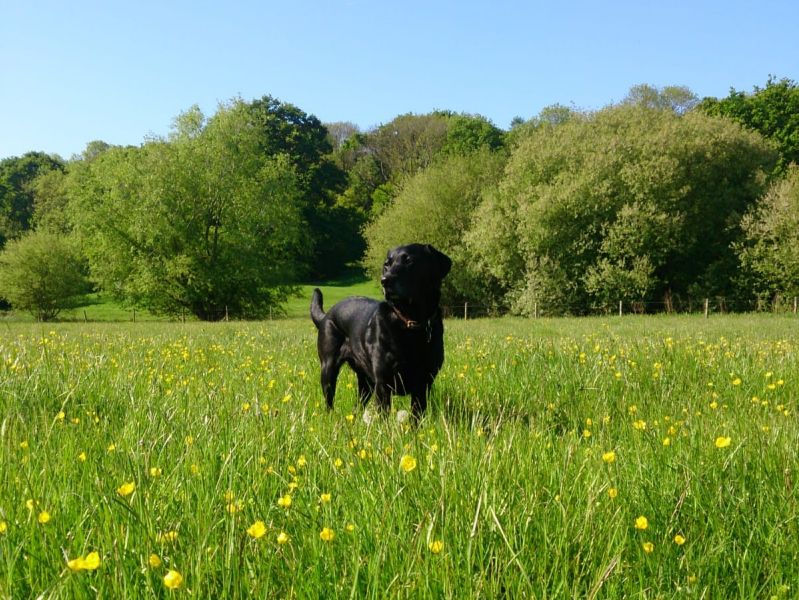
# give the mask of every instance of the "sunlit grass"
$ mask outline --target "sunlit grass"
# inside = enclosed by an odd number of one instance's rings
[[[799,576],[799,509],[796,502],[799,376],[797,321],[789,316],[716,317],[447,321],[447,362],[435,386],[429,413],[417,429],[393,418],[366,423],[356,403],[355,378],[344,370],[333,414],[322,409],[313,325],[305,320],[243,324],[4,325],[0,338],[0,597],[147,597],[189,593],[196,597],[677,597],[794,597]],[[408,409],[408,399],[399,398],[394,409]]]

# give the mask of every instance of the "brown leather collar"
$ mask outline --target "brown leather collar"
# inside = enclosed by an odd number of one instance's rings
[[[396,316],[400,319],[407,329],[418,329],[422,327],[421,323],[417,321],[411,319],[402,314],[402,313],[397,307],[392,304],[391,306]]]

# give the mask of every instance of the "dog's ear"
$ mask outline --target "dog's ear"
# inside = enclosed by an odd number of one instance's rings
[[[438,268],[438,276],[443,280],[450,271],[453,263],[449,257],[435,248],[431,245],[427,244],[425,248],[433,257]]]

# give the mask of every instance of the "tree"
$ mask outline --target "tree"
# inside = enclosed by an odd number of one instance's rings
[[[485,148],[464,156],[456,155],[444,158],[409,179],[392,204],[376,219],[366,227],[365,234],[368,244],[365,263],[370,272],[378,274],[388,248],[412,242],[429,243],[450,256],[454,266],[445,282],[442,291],[444,302],[453,303],[464,301],[487,303],[493,302],[492,287],[472,268],[473,262],[463,241],[464,235],[471,225],[473,212],[482,200],[484,192],[495,187],[501,175],[506,158],[504,153],[493,153]]]
[[[17,239],[9,241],[0,255],[0,289],[14,309],[31,312],[38,320],[47,321],[55,319],[62,310],[77,306],[89,288],[84,272],[84,262],[75,244],[65,236],[44,231],[32,231]]]
[[[267,156],[285,155],[296,173],[302,204],[303,217],[311,232],[306,242],[310,250],[304,257],[305,271],[316,278],[326,278],[338,274],[349,263],[358,259],[361,248],[357,215],[349,214],[350,207],[335,206],[337,197],[346,187],[346,174],[333,159],[333,148],[328,130],[317,117],[308,114],[292,104],[282,102],[270,96],[242,104],[250,114],[251,122],[259,134],[259,151]],[[355,245],[341,242],[355,239]]]
[[[620,105],[552,126],[538,127],[520,139],[512,154],[497,193],[487,195],[476,213],[466,242],[484,271],[507,289],[506,299],[518,313],[531,313],[536,303],[558,312],[581,313],[612,298],[656,301],[672,296],[729,294],[738,263],[730,245],[741,236],[740,218],[763,192],[768,171],[773,167],[777,154],[762,137],[735,124],[694,111],[681,116],[672,110]]]
[[[777,181],[769,191],[745,217],[742,224],[744,237],[736,247],[743,269],[742,285],[755,290],[756,296],[762,300],[774,298],[778,295],[799,296],[799,166],[794,165],[788,171],[785,178]]]
[[[258,318],[287,297],[300,266],[306,244],[303,231],[301,193],[294,167],[286,154],[264,154],[262,133],[247,106],[238,101],[224,106],[193,135],[176,135],[168,140],[154,140],[139,148],[113,148],[89,162],[77,165],[69,180],[70,209],[88,256],[93,279],[117,297],[160,314],[176,315],[185,310],[205,320],[233,317]]]
[[[464,155],[485,148],[491,151],[495,151],[503,147],[504,141],[504,133],[489,120],[479,115],[456,114],[449,117],[447,124],[446,138],[441,150],[446,155]]]
[[[720,100],[715,98],[704,98],[697,108],[707,114],[731,119],[750,129],[757,131],[777,144],[780,152],[780,159],[777,170],[782,173],[792,163],[799,164],[799,86],[793,81],[785,78],[778,80],[772,76],[768,80],[764,88],[754,87],[754,91],[750,94],[732,89],[727,97]]]
[[[646,84],[639,84],[631,88],[626,97],[621,103],[629,105],[658,110],[670,110],[677,114],[685,114],[696,106],[699,101],[698,97],[688,88],[684,86],[667,86],[660,88]]]
[[[18,236],[30,229],[34,205],[34,196],[31,190],[31,185],[38,176],[50,170],[64,170],[64,163],[59,158],[39,152],[31,152],[19,157],[12,157],[0,161],[0,249],[4,245],[5,241]]]

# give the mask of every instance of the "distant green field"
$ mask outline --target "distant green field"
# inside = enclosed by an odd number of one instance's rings
[[[4,323],[0,336],[0,598],[146,598],[183,595],[200,598],[793,598],[799,581],[799,420],[799,320],[793,315],[729,315],[709,318],[682,316],[524,320],[511,318],[445,322],[446,363],[433,389],[429,412],[418,428],[396,419],[409,400],[397,398],[390,419],[365,419],[356,399],[355,377],[345,368],[332,414],[322,407],[313,324],[305,318],[249,323]]]
[[[377,282],[358,276],[339,281],[320,284],[306,284],[299,286],[299,295],[290,298],[282,308],[283,314],[278,311],[273,312],[275,317],[308,318],[311,294],[314,288],[318,287],[322,290],[326,309],[345,297],[353,295],[361,295],[380,299],[383,295]],[[83,306],[62,312],[59,321],[122,322],[135,321],[168,321],[168,318],[155,316],[145,310],[122,306],[104,294],[91,294]],[[0,313],[0,321],[34,322],[33,316],[20,312],[10,312],[6,314]],[[187,320],[194,320],[192,316],[187,316]]]

